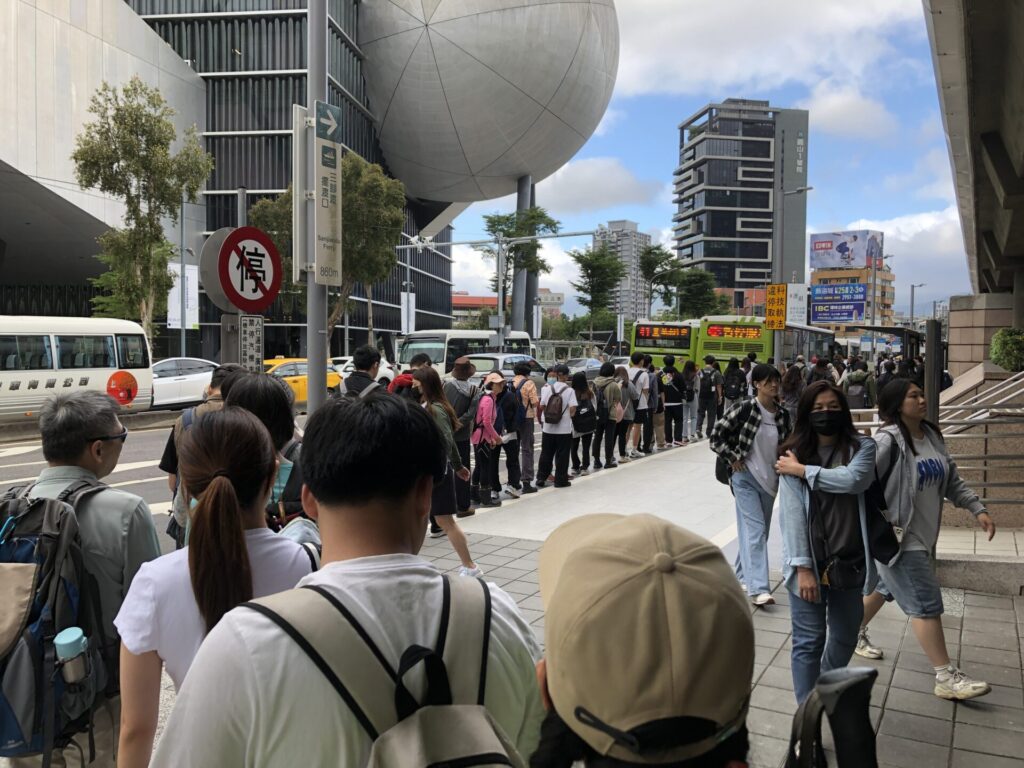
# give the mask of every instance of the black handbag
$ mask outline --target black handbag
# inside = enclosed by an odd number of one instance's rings
[[[898,458],[897,449],[894,443],[890,455],[890,463],[885,473],[879,478],[876,467],[874,480],[864,495],[866,511],[869,553],[876,560],[888,565],[900,552],[900,543],[893,526],[884,514],[888,509],[884,494],[885,487],[893,471]]]
[[[715,476],[719,483],[730,485],[731,478],[733,471],[730,463],[723,456],[717,456],[715,466]]]
[[[840,557],[832,553],[832,548],[825,531],[818,491],[811,490],[805,479],[809,496],[810,504],[809,526],[813,532],[816,520],[820,529],[819,533],[824,547],[823,565],[819,566],[819,583],[839,591],[862,590],[866,582],[866,563],[863,554],[857,557]],[[835,448],[833,453],[823,466],[831,466]]]

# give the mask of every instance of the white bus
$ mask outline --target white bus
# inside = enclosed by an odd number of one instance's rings
[[[126,320],[95,318],[0,315],[0,423],[38,418],[39,407],[54,393],[86,389],[104,392],[112,396],[126,412],[146,411],[152,406],[152,374],[149,344],[140,325]]]
[[[533,354],[530,338],[526,332],[511,332],[506,339],[504,350],[498,350],[490,345],[491,331],[447,329],[413,331],[402,338],[398,359],[400,369],[405,371],[410,360],[418,353],[427,353],[433,362],[433,366],[442,377],[453,369],[455,361],[458,357],[486,352],[501,351],[520,354]]]

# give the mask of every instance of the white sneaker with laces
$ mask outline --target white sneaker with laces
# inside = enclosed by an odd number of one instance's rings
[[[756,595],[753,599],[754,606],[763,607],[769,605],[774,605],[775,601],[772,595],[768,593],[763,593]]]
[[[643,457],[645,455],[634,449],[631,449],[628,454],[629,459],[638,459]]]
[[[951,666],[945,671],[937,674],[933,694],[942,699],[962,701],[971,699],[985,695],[991,692],[991,686],[986,682],[972,679],[956,667]]]
[[[879,659],[883,658],[884,654],[883,650],[875,646],[871,645],[866,628],[861,628],[858,637],[855,653],[863,658],[872,659]]]
[[[460,576],[472,577],[476,577],[478,578],[483,576],[483,572],[479,566],[472,568],[468,568],[465,566],[460,566],[458,572]]]
[[[509,484],[504,484],[503,489],[504,493],[513,498],[520,498],[522,493],[521,489],[517,489]]]

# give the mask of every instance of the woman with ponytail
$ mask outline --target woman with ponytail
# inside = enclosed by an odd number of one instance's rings
[[[149,764],[158,719],[161,671],[165,666],[177,690],[204,638],[226,612],[248,600],[290,589],[315,568],[315,559],[308,549],[267,529],[265,510],[277,472],[276,451],[266,427],[251,412],[230,406],[199,417],[183,437],[178,457],[183,489],[195,503],[191,510],[191,533],[188,546],[144,565],[135,577],[115,622],[122,641],[121,660],[122,714],[118,766],[132,768]]]

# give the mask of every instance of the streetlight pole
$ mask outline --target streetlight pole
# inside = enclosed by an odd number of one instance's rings
[[[914,322],[914,316],[915,294],[916,288],[926,286],[924,282],[919,284],[911,284],[910,289],[910,327],[913,331],[915,327]]]
[[[784,282],[784,273],[785,233],[784,225],[785,209],[785,197],[804,193],[813,190],[813,186],[803,186],[787,191],[783,190],[779,208],[779,253],[773,253],[771,275],[773,284],[780,284]],[[781,363],[783,356],[783,347],[784,331],[775,330],[773,334],[773,352],[777,363]],[[767,302],[767,289],[766,291],[766,304]]]

